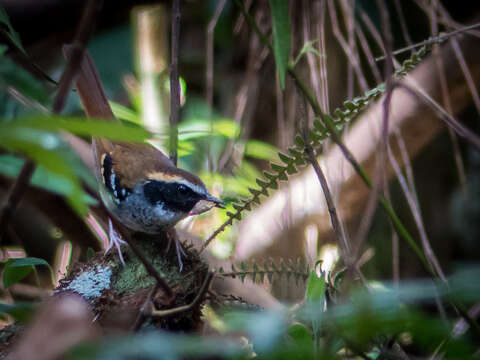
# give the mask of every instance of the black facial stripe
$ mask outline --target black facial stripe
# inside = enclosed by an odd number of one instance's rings
[[[119,200],[122,201],[129,195],[132,193],[131,189],[121,186],[119,178],[116,175],[113,169],[113,163],[110,155],[107,153],[104,158],[102,166],[103,166],[103,178],[105,186],[114,197]]]
[[[160,202],[161,202],[169,209],[185,212],[189,212],[202,197],[185,185],[177,183],[173,183],[155,180],[151,180],[144,185],[144,194],[146,198],[153,206]]]

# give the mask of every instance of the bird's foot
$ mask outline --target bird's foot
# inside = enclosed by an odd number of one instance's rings
[[[178,239],[177,236],[175,239],[176,251],[179,267],[180,272],[182,272],[183,268],[182,255],[186,257],[187,255],[185,252],[181,243]]]
[[[125,262],[122,254],[121,247],[122,244],[127,244],[127,242],[122,239],[121,238],[119,234],[114,230],[113,225],[111,219],[109,219],[109,243],[107,249],[105,250],[105,254],[107,254],[110,249],[114,246],[115,246],[119,255],[120,260],[123,265],[125,265]]]
[[[186,257],[187,255],[185,252],[176,232],[174,229],[170,229],[167,233],[168,243],[166,250],[166,252],[168,252],[170,248],[172,240],[173,241],[175,242],[177,259],[178,259],[180,273],[183,269],[183,266],[182,255]]]

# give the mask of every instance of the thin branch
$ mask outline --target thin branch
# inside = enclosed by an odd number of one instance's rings
[[[425,254],[428,261],[442,281],[446,282],[446,278],[431,246],[424,226],[417,199],[416,193],[409,189],[406,181],[401,171],[400,166],[392,153],[390,146],[388,146],[388,156],[396,175],[402,190],[406,198],[419,232]]]
[[[177,164],[178,134],[179,113],[180,105],[180,88],[178,66],[179,48],[180,26],[180,20],[181,16],[180,9],[180,0],[173,0],[173,4],[171,12],[171,49],[172,47],[171,56],[170,87],[170,130],[169,153],[170,158],[175,165]]]
[[[358,38],[360,45],[369,64],[373,75],[377,84],[382,83],[382,77],[380,71],[376,62],[373,55],[366,37],[361,26],[355,26],[356,34]]]
[[[454,31],[434,37],[418,43],[414,44],[410,46],[404,47],[394,51],[391,55],[397,55],[410,50],[427,45],[430,45],[444,41],[451,37],[464,33],[468,33],[468,31],[480,27],[480,22],[472,25],[458,29]],[[385,59],[386,56],[376,57],[375,61],[380,61]]]
[[[480,150],[480,137],[467,128],[452,116],[445,111],[440,105],[421,89],[417,87],[413,86],[414,84],[397,83],[396,86],[402,88],[408,92],[412,96],[417,97],[432,108],[440,119],[441,119],[459,135],[463,137],[479,150]]]
[[[307,144],[305,147],[305,152],[316,174],[322,188],[327,205],[328,210],[333,230],[336,237],[339,245],[342,252],[344,262],[347,267],[350,268],[352,267],[352,260],[350,257],[350,248],[348,243],[344,232],[339,220],[332,196],[328,186],[327,180],[316,158],[312,147],[308,143],[308,139],[303,139]]]
[[[447,112],[451,114],[452,112],[452,108],[451,99],[445,72],[445,68],[443,59],[440,55],[440,48],[439,44],[433,44],[433,53],[435,60],[435,64],[438,70],[443,104]],[[449,126],[448,131],[453,147],[455,161],[460,182],[465,196],[467,193],[467,188],[465,170],[459,147],[458,140],[453,130]],[[436,15],[438,6],[438,2],[434,2],[431,10],[428,15],[430,22],[431,31],[433,36],[438,36],[438,24]]]
[[[126,241],[134,253],[142,263],[149,274],[155,279],[157,284],[165,293],[169,299],[169,300],[173,300],[174,295],[172,290],[165,280],[161,277],[159,273],[155,268],[148,260],[142,252],[137,246],[135,242],[132,238],[128,229],[112,215],[108,209],[104,206],[105,210],[109,215],[116,228],[121,234],[122,238]]]
[[[409,46],[413,44],[412,40],[411,40],[406,22],[403,10],[401,5],[400,0],[394,0],[394,4],[398,17],[400,24],[402,32],[402,34],[406,42]]]
[[[471,73],[464,57],[461,49],[457,39],[453,37],[450,43],[454,51],[455,55],[463,73],[468,86],[472,95],[473,101],[476,107],[478,113],[480,114],[480,97],[476,86]]]
[[[320,74],[321,82],[321,101],[320,103],[323,110],[328,113],[330,112],[329,102],[328,83],[327,60],[328,62],[327,56],[321,56],[319,59]],[[319,41],[319,48],[320,54],[326,54],[326,47],[325,33],[326,11],[326,6],[327,6],[325,1],[321,1],[318,6],[320,6],[319,13],[319,23],[318,27]]]
[[[211,137],[213,133],[213,118],[212,114],[213,108],[213,102],[214,82],[213,78],[214,74],[213,67],[214,69],[214,30],[221,14],[226,3],[226,0],[221,0],[218,4],[215,12],[213,17],[209,23],[207,28],[206,45],[206,99],[208,107],[209,117],[210,133]],[[213,161],[211,151],[211,141],[208,141],[207,145],[208,149],[207,151],[208,157],[208,167],[211,172],[213,169]]]
[[[342,48],[349,62],[353,67],[355,71],[360,86],[363,92],[368,91],[368,84],[364,75],[361,70],[358,56],[354,53],[352,48],[348,44],[341,32],[338,23],[335,5],[332,0],[328,0],[328,6],[330,14],[332,25],[332,29],[334,34]]]
[[[438,3],[437,10],[440,16],[438,22],[444,25],[444,26],[459,30],[464,28],[464,25],[455,21],[441,3]],[[424,11],[427,16],[430,12],[430,5],[427,1],[423,0],[412,0],[418,7]],[[480,31],[472,29],[465,31],[470,35],[475,37],[480,38]]]
[[[150,315],[157,318],[171,316],[190,310],[199,304],[204,297],[206,293],[213,278],[214,273],[209,271],[202,285],[193,301],[190,304],[170,309],[164,310],[157,310],[153,309],[149,314]]]
[[[97,13],[102,2],[94,0],[89,0],[86,6],[77,30],[77,32],[70,51],[69,60],[60,80],[60,83],[52,107],[52,113],[60,113],[64,106],[75,76],[83,59],[86,47],[94,28],[95,20]]]
[[[393,89],[392,85],[393,63],[391,52],[393,41],[388,11],[383,1],[377,0],[377,6],[380,11],[384,47],[387,58],[384,68],[386,80],[386,93],[382,105],[382,120],[381,143],[380,150],[376,159],[376,164],[373,184],[366,208],[359,227],[355,241],[356,248],[354,254],[354,260],[358,257],[362,248],[363,243],[367,235],[372,222],[379,196],[384,190],[388,193],[388,189],[386,186],[385,166],[389,132],[389,123],[390,107]]]

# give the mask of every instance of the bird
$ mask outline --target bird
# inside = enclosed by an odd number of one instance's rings
[[[200,214],[214,207],[224,207],[223,201],[211,195],[200,178],[192,173],[177,167],[162,151],[147,143],[114,142],[103,138],[92,138],[95,172],[99,185],[99,193],[104,204],[109,211],[119,222],[132,231],[150,234],[157,234],[172,227],[187,216]],[[85,52],[76,80],[76,88],[87,116],[113,121],[117,121],[110,107],[94,64],[89,54]],[[114,245],[117,249],[120,259],[124,263],[120,245],[124,242],[114,230],[110,219],[109,228],[110,243],[107,251]],[[175,238],[180,271],[183,266],[181,258],[182,248]],[[67,58],[70,51],[67,47],[66,52]]]

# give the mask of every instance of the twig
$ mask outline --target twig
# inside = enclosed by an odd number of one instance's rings
[[[180,0],[173,0],[171,15],[171,24],[172,28],[171,33],[171,60],[170,83],[170,130],[169,155],[174,164],[176,165],[178,156],[177,152],[178,146],[178,127],[180,103],[180,89],[178,67],[179,48],[180,26],[180,20],[181,16],[180,9]]]
[[[76,47],[75,46],[76,54],[71,56],[66,68],[62,75],[58,89],[52,105],[52,111],[59,114],[63,108],[74,77],[80,65],[86,45],[91,34],[96,13],[99,7],[99,3],[95,0],[89,0],[84,10],[77,32],[75,39]],[[6,204],[2,211],[0,221],[0,244],[5,233],[6,226],[11,219],[28,185],[36,167],[35,163],[31,160],[27,160],[24,164],[15,182],[12,186],[7,199]]]
[[[120,222],[113,216],[111,215],[109,211],[105,208],[112,220],[114,224],[116,229],[121,233],[122,237],[128,244],[134,253],[142,263],[147,271],[156,281],[158,286],[162,288],[162,289],[170,300],[172,300],[174,295],[172,290],[165,280],[163,279],[155,268],[148,260],[140,249],[137,247],[130,234],[130,231]]]
[[[213,104],[213,99],[214,83],[213,79],[214,73],[213,69],[214,67],[214,30],[221,14],[226,3],[226,0],[221,0],[218,4],[216,9],[214,15],[208,24],[206,38],[206,99],[208,107],[210,130],[209,128],[210,135],[208,136],[212,136],[213,132],[213,118],[212,114]],[[211,141],[207,142],[208,151],[207,149],[208,159],[208,167],[211,172],[213,169],[213,163],[211,151]]]
[[[389,129],[388,131],[391,98],[393,89],[392,85],[393,63],[391,52],[393,40],[392,38],[388,12],[383,1],[377,0],[377,7],[380,11],[384,47],[388,59],[385,64],[384,69],[386,80],[386,93],[382,105],[382,121],[381,144],[379,153],[376,159],[376,165],[373,184],[370,196],[367,203],[365,214],[362,219],[355,241],[355,246],[354,259],[358,258],[362,245],[370,227],[374,214],[380,193],[384,192],[388,192],[388,187],[386,186],[385,169]]]
[[[368,91],[368,85],[366,79],[361,70],[358,56],[358,53],[355,53],[341,33],[339,26],[336,12],[335,5],[332,0],[328,0],[328,6],[330,14],[330,18],[332,23],[332,30],[335,36],[342,48],[349,62],[353,68],[355,72],[361,88],[363,92]]]
[[[328,113],[330,111],[329,102],[328,84],[327,63],[328,60],[326,56],[321,56],[319,59],[319,64],[321,84],[321,93],[320,102],[322,109]],[[319,3],[317,1],[314,5],[316,10],[318,8],[319,15],[315,14],[314,16],[318,16],[319,20],[318,31],[319,46],[319,50],[320,54],[326,54],[326,43],[325,36],[326,14],[326,3],[327,2],[323,1]]]
[[[333,230],[337,239],[337,241],[342,251],[344,260],[346,266],[350,268],[352,266],[352,262],[350,256],[350,249],[344,232],[341,226],[336,210],[331,193],[328,186],[327,180],[316,158],[312,147],[308,144],[307,139],[304,139],[307,145],[305,147],[305,152],[310,162],[313,167],[322,188],[327,205],[328,210],[330,217]]]
[[[480,137],[467,128],[452,116],[445,111],[441,106],[420,88],[414,87],[409,84],[397,83],[396,86],[401,88],[407,91],[410,95],[418,98],[431,107],[438,116],[440,118],[459,135],[463,137],[479,150],[480,148]]]
[[[175,315],[179,313],[187,311],[191,309],[197,305],[202,299],[206,293],[213,278],[214,273],[209,271],[198,293],[194,299],[190,304],[170,309],[164,310],[152,310],[149,315],[153,317],[163,317]]]
[[[85,8],[77,30],[77,32],[71,48],[71,52],[69,55],[69,60],[60,80],[58,89],[52,107],[52,112],[57,113],[61,112],[64,106],[74,78],[81,64],[86,47],[94,28],[95,18],[101,2],[94,0],[89,0]]]
[[[441,280],[445,282],[446,278],[431,246],[424,226],[416,194],[413,189],[409,189],[407,182],[401,171],[400,167],[391,150],[390,146],[388,146],[388,157],[397,177],[397,179],[406,198],[419,232],[425,254],[431,266],[435,269],[435,273],[439,276]]]
[[[441,90],[443,105],[445,109],[448,113],[452,113],[452,108],[451,99],[445,72],[445,68],[443,59],[440,55],[440,44],[434,44],[432,49],[436,67],[438,70]],[[461,186],[465,197],[467,196],[467,190],[465,170],[464,165],[460,151],[457,137],[453,130],[449,126],[448,131],[452,144],[454,153],[454,157],[456,165]],[[438,2],[432,2],[431,11],[427,14],[429,18],[431,31],[433,36],[438,36],[438,23],[437,14]],[[451,42],[456,41],[453,37]],[[461,66],[464,73],[465,74],[464,68]],[[461,61],[459,65],[463,65]],[[466,78],[467,82],[468,84],[468,78]]]
[[[406,42],[409,46],[413,44],[413,43],[410,37],[405,18],[403,10],[401,5],[400,0],[394,0],[394,4],[396,12],[398,15],[398,17],[400,24],[403,36]]]
[[[430,45],[435,43],[439,43],[446,40],[451,37],[459,34],[467,32],[470,30],[480,27],[480,22],[472,25],[444,34],[426,40],[394,51],[391,55],[397,55],[410,50],[427,45]],[[386,56],[376,57],[375,61],[381,61],[385,59]]]
[[[146,313],[145,309],[148,304],[150,304],[158,288],[158,284],[155,284],[151,289],[148,294],[147,297],[139,311],[135,320],[132,326],[131,327],[131,331],[135,333],[139,330],[142,324],[145,317]]]

